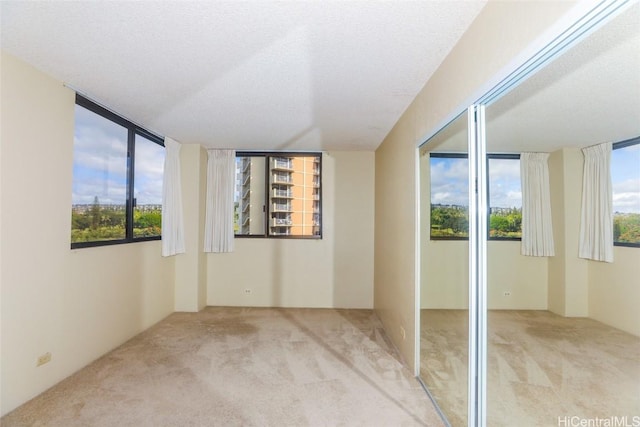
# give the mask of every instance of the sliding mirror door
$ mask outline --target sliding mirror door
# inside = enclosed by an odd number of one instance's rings
[[[443,414],[453,426],[467,426],[468,387],[469,299],[469,245],[468,236],[469,228],[468,207],[469,203],[467,145],[467,116],[463,113],[426,142],[420,149],[420,222],[421,226],[420,331],[420,377]]]
[[[640,412],[640,318],[638,314],[640,261],[640,98],[640,6],[637,2],[510,92],[486,108],[486,131],[489,183],[490,227],[487,251],[488,293],[487,425],[594,425],[591,420],[604,420],[601,425],[634,425]],[[613,184],[613,233],[620,246],[613,246],[613,263],[580,258],[582,212],[584,148],[599,146],[604,143],[613,143],[610,174]],[[528,235],[521,237],[524,220]],[[523,204],[534,209],[522,213]]]

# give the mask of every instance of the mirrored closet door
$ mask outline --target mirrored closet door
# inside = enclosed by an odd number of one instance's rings
[[[463,113],[420,146],[420,378],[451,426],[520,425],[556,425],[577,416],[578,420],[609,419],[632,421],[640,409],[640,330],[637,306],[640,290],[627,284],[637,278],[640,249],[625,240],[634,237],[614,225],[614,263],[579,259],[583,162],[583,149],[605,143],[613,143],[612,161],[637,166],[631,171],[612,165],[614,209],[619,214],[640,214],[640,94],[640,3],[606,0],[571,25],[567,30],[478,101],[480,116]],[[530,171],[537,160],[546,165],[553,251],[522,255],[523,204],[530,204]],[[487,192],[480,199],[469,192],[468,178],[481,172],[480,186]],[[472,230],[472,240],[466,239],[473,223],[487,228],[481,240]],[[486,134],[486,144],[473,145],[470,139]],[[472,160],[481,155],[483,171]],[[638,206],[621,203],[637,197]]]
[[[582,40],[527,80],[486,108],[486,140],[488,153],[500,153],[504,158],[488,158],[490,226],[487,254],[488,283],[487,425],[570,425],[559,422],[574,416],[576,420],[624,418],[631,422],[634,415],[640,414],[640,338],[624,331],[625,323],[615,317],[634,316],[635,309],[627,304],[621,291],[625,275],[614,271],[632,268],[625,256],[640,248],[617,248],[613,264],[578,258],[583,186],[583,148],[611,142],[632,141],[640,135],[640,6],[636,3]],[[626,174],[614,187],[614,212],[624,215],[640,213],[640,200],[632,205],[640,190],[640,153],[633,172],[623,163],[613,163],[613,174]],[[547,190],[549,223],[535,221],[529,228],[534,236],[545,236],[537,230],[552,229],[552,241],[542,238],[521,242],[522,219],[533,218],[536,212],[522,212],[523,199],[529,198],[528,207],[545,210],[540,190]],[[547,168],[548,183],[541,181],[538,173],[541,167]],[[608,287],[606,298],[598,298],[599,287]],[[593,280],[597,273],[604,281]],[[527,181],[520,192],[521,179]]]
[[[468,388],[469,298],[469,272],[468,209],[469,199],[467,145],[467,114],[461,114],[420,148],[421,252],[420,359],[420,376],[442,412],[452,425],[467,425]]]

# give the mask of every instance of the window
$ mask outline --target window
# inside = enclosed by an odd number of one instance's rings
[[[430,153],[431,201],[431,223],[430,235],[432,240],[445,239],[468,239],[468,164],[467,155],[462,153]],[[492,240],[517,240],[521,238],[521,211],[520,166],[518,154],[488,154],[488,192],[490,211],[488,238]]]
[[[75,248],[160,239],[164,149],[162,139],[77,94],[75,110],[74,154],[73,171],[71,247]]]
[[[613,199],[614,245],[640,247],[640,137],[613,144],[611,159],[612,188]]]
[[[522,198],[520,176],[520,162],[518,153],[514,155],[508,154],[502,155],[492,154],[488,156],[488,164],[489,186],[488,195],[490,215],[489,220],[489,239],[496,240],[521,239],[522,233]]]
[[[321,238],[321,154],[279,153],[246,153],[238,152],[236,158],[236,181],[234,227],[236,236]]]
[[[469,200],[468,181],[468,162],[466,154],[442,154],[430,153],[431,209],[431,239],[468,239],[468,204]]]

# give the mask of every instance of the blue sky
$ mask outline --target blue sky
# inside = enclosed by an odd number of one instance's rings
[[[625,148],[613,150],[611,158],[612,183],[613,193],[613,212],[640,213],[640,144],[636,144]]]
[[[467,159],[447,158],[443,158],[431,157],[430,162],[431,204],[460,205],[468,205],[468,164]]]
[[[440,204],[468,205],[468,166],[467,159],[443,158],[431,158],[431,204]],[[519,161],[512,160],[490,159],[490,207],[518,208],[522,206],[521,198]]]
[[[126,197],[127,137],[127,129],[76,104],[75,111],[74,158],[72,204],[91,204],[97,196],[101,204],[124,204]],[[137,135],[136,144],[136,169],[135,196],[138,200],[138,204],[162,204],[162,184],[164,157],[164,148]]]
[[[640,213],[640,144],[613,151],[611,162],[613,197],[613,212]],[[437,158],[431,158],[431,204],[453,204],[468,205],[467,159]],[[491,159],[489,167],[490,173],[490,207],[522,207],[521,192],[519,177],[520,173],[518,161],[508,160]]]

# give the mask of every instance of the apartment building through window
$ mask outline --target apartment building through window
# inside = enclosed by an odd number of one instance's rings
[[[235,236],[322,238],[321,219],[321,153],[246,153],[238,152],[236,159],[235,224]]]

